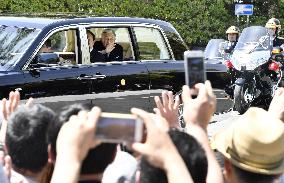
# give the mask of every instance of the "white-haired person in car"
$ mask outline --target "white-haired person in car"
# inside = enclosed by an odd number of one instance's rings
[[[105,61],[122,61],[123,59],[123,47],[115,42],[116,40],[116,35],[114,30],[110,29],[106,29],[102,32],[101,41],[96,41],[94,44],[93,49],[101,53],[105,56]]]

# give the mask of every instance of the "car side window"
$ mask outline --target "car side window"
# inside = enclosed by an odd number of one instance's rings
[[[45,41],[37,54],[36,60],[37,59],[38,59],[37,63],[45,65],[54,64],[74,64],[78,63],[78,53],[76,37],[76,30],[63,30],[65,31],[60,31],[53,34]]]
[[[184,58],[184,52],[190,49],[185,44],[181,38],[177,33],[169,32],[165,32],[168,40],[171,46],[171,48],[175,57],[176,60],[183,60]]]
[[[129,32],[127,28],[118,28],[116,31],[117,39],[117,43],[120,44],[123,48],[123,56],[124,60],[132,60],[134,59],[133,48],[132,46],[130,37]]]
[[[90,49],[90,61],[91,63],[98,62],[119,61],[128,60],[132,60],[134,59],[133,48],[130,37],[129,30],[128,28],[124,27],[125,28],[115,27],[95,27],[87,29],[87,34],[88,42]],[[109,45],[114,45],[112,46],[107,46]]]
[[[169,52],[162,35],[161,36],[161,32],[158,29],[149,27],[134,27],[134,29],[140,54],[140,59],[143,60],[166,60],[171,59]]]

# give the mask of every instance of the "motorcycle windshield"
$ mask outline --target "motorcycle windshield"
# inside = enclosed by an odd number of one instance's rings
[[[251,26],[253,27],[248,27],[244,29],[240,37],[232,55],[231,60],[235,69],[239,70],[243,69],[248,70],[253,70],[259,66],[267,62],[271,56],[272,44],[268,35],[267,30],[265,27],[257,26]]]
[[[272,48],[272,44],[266,28],[261,26],[250,26],[252,27],[248,27],[243,30],[237,44],[235,48],[235,50],[244,50],[248,52],[258,51],[271,50]]]
[[[211,39],[208,43],[205,49],[204,56],[205,54],[205,59],[217,59],[222,58],[222,56],[219,50],[219,47],[220,43],[226,41],[223,39]]]

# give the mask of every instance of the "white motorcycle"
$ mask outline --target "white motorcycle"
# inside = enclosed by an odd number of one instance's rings
[[[241,35],[230,59],[225,61],[225,65],[228,67],[228,71],[231,76],[231,83],[226,91],[229,96],[234,99],[234,110],[237,110],[241,115],[251,106],[256,106],[266,108],[268,108],[276,90],[282,81],[283,58],[283,54],[279,51],[276,53],[271,40],[266,28],[259,26],[252,26],[244,29]]]

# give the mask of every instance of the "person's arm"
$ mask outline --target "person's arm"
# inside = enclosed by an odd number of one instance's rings
[[[223,183],[223,176],[221,168],[217,160],[208,140],[208,137],[204,129],[201,127],[197,125],[189,125],[187,128],[187,133],[191,135],[197,139],[197,140],[201,145],[205,151],[207,157],[208,163],[208,171],[206,181],[208,183]]]
[[[3,167],[0,163],[0,182],[3,183],[9,183],[8,178],[5,174],[3,168]]]
[[[3,143],[1,144],[2,146],[4,142],[5,143],[7,127],[8,125],[8,118],[12,112],[16,109],[19,104],[20,99],[20,95],[18,91],[14,92],[15,91],[11,91],[9,94],[9,100],[3,99],[2,100],[1,106],[3,119],[0,131],[0,143]]]
[[[167,149],[170,151],[167,152],[168,154],[167,160],[165,160],[164,167],[167,177],[169,183],[194,183],[190,174],[186,166],[186,165],[176,149],[175,150],[173,149],[171,153],[170,150],[171,149]]]
[[[182,99],[184,104],[184,119],[186,123],[187,134],[188,133],[196,138],[205,150],[208,161],[208,166],[207,183],[211,182],[214,183],[223,183],[223,177],[221,169],[210,146],[207,134],[207,127],[210,120],[215,111],[216,107],[216,98],[213,92],[210,81],[206,81],[205,84],[199,84],[195,86],[198,90],[198,94],[196,99],[191,99],[191,91],[187,85],[183,87]]]
[[[154,166],[158,167],[164,170],[167,176],[169,183],[193,183],[192,178],[183,160],[179,154],[175,146],[171,140],[167,132],[167,128],[163,128],[168,125],[166,120],[156,120],[153,117],[154,114],[146,113],[148,112],[138,109],[134,108],[130,111],[142,119],[146,127],[147,131],[147,137],[145,143],[136,143],[132,144],[132,148],[137,152],[145,156],[149,162]],[[158,124],[162,122],[164,124]]]
[[[96,51],[98,50],[93,49],[90,53],[90,59],[91,63],[100,62],[105,62],[106,59],[104,54],[101,54],[103,53]]]
[[[123,47],[121,45],[117,44],[114,46],[119,48],[117,50],[117,55],[115,60],[118,61],[122,61],[123,59]]]
[[[12,112],[13,113],[19,105],[20,101],[20,93],[17,91],[11,91],[9,94],[9,100],[3,99],[2,99],[1,103],[1,107],[3,119],[0,131],[0,150],[4,148],[2,146],[4,145],[6,137],[6,133],[8,124],[8,119]],[[30,106],[32,103],[33,99],[31,98],[26,102],[26,106]]]
[[[56,144],[57,150],[57,156],[54,171],[52,176],[51,183],[77,183],[79,178],[79,174],[81,166],[82,161],[86,156],[90,148],[94,148],[99,143],[95,139],[95,134],[96,124],[101,112],[100,108],[94,107],[91,112],[88,113],[84,111],[79,112],[79,114],[75,116],[71,116],[68,122],[63,125],[59,132]]]
[[[123,59],[123,47],[121,45],[117,44],[112,44],[114,45],[110,44],[112,45],[108,45],[106,49],[106,52],[109,53],[108,60],[111,61],[122,61]]]

